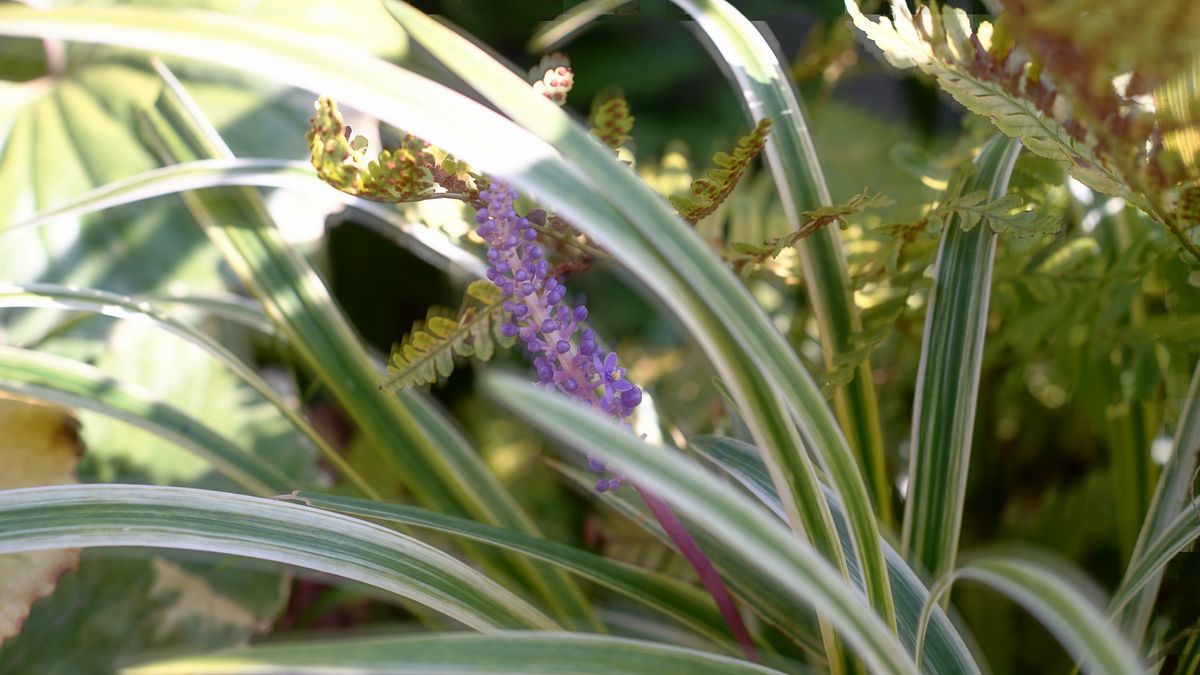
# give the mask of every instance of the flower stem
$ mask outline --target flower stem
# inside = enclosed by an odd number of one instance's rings
[[[731,595],[712,563],[667,503],[645,488],[635,485],[636,490],[665,531],[698,574],[702,583],[714,600],[731,633],[749,660],[758,663],[762,662],[758,651],[746,627]]]

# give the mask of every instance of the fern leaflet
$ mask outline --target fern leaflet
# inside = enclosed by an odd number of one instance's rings
[[[438,186],[457,194],[472,194],[475,176],[465,164],[412,135],[405,135],[398,148],[382,150],[375,159],[367,159],[367,139],[361,135],[353,136],[333,99],[322,95],[315,104],[316,114],[310,119],[311,127],[307,133],[312,163],[320,178],[334,187],[349,194],[380,202],[402,202],[419,200],[440,194],[436,190]]]
[[[597,105],[593,110],[590,121],[591,127],[591,133],[604,143],[615,150],[619,148],[632,139],[631,134],[635,118],[631,115],[628,103],[623,97],[613,97]]]
[[[393,346],[388,363],[389,375],[380,386],[383,390],[390,391],[432,384],[452,374],[456,357],[473,357],[482,361],[491,360],[496,343],[506,348],[513,344],[513,339],[501,335],[499,328],[504,319],[503,303],[504,297],[500,289],[488,281],[478,280],[468,286],[461,308],[457,312],[441,307],[431,307],[425,320],[416,322],[409,334],[405,335],[401,342]]]
[[[721,151],[714,155],[713,162],[716,167],[708,171],[707,176],[694,181],[691,187],[692,195],[671,197],[671,203],[683,218],[693,225],[714,212],[730,195],[751,163],[762,151],[771,126],[771,119],[765,118],[758,123],[753,131],[740,139],[730,155]]]
[[[735,242],[731,244],[735,254],[731,259],[735,268],[745,276],[768,260],[778,257],[783,251],[838,219],[867,209],[891,206],[895,201],[884,195],[871,195],[865,190],[841,205],[826,206],[803,212],[801,216],[802,224],[798,229],[786,235],[765,240],[761,243]]]

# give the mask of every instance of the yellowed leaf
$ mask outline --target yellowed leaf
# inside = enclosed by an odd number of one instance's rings
[[[0,485],[0,489],[76,483],[75,468],[83,448],[78,436],[78,422],[70,412],[62,408],[16,400],[0,399]],[[0,557],[0,631],[0,643],[18,633],[33,603],[52,592],[62,574],[76,567],[79,557],[79,549],[66,549],[4,555]]]

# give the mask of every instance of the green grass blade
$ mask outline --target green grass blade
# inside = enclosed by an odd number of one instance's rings
[[[940,578],[953,568],[958,544],[969,463],[987,315],[996,235],[983,223],[964,233],[956,215],[944,228],[934,269],[934,281],[929,301],[915,394],[908,491],[904,520],[903,547],[908,559],[933,578]],[[1004,195],[1021,143],[996,135],[983,147],[964,191],[986,190],[993,199]]]
[[[1120,612],[1131,600],[1141,596],[1140,591],[1152,584],[1157,587],[1163,571],[1174,556],[1188,548],[1200,537],[1200,501],[1193,501],[1189,506],[1179,513],[1175,520],[1163,529],[1162,533],[1152,542],[1143,549],[1135,562],[1127,568],[1125,576],[1114,595],[1110,608],[1110,613]]]
[[[310,440],[336,472],[346,478],[365,495],[375,499],[380,497],[362,477],[300,414],[296,413],[262,377],[218,341],[205,333],[157,311],[146,302],[104,291],[47,284],[32,284],[24,285],[0,284],[0,307],[37,307],[89,312],[122,319],[146,320],[204,350],[278,410],[296,430]]]
[[[1198,363],[1182,406],[1181,415],[1176,431],[1172,454],[1162,471],[1125,576],[1110,609],[1128,635],[1140,640],[1145,635],[1160,588],[1162,571],[1166,561],[1157,547],[1179,524],[1187,512],[1180,514],[1181,509],[1193,498],[1192,490],[1200,457],[1200,363]],[[1141,587],[1136,593],[1128,587],[1135,582]]]
[[[699,28],[713,44],[731,73],[754,124],[766,117],[775,121],[766,143],[766,156],[790,230],[800,230],[804,211],[833,204],[809,131],[805,110],[787,72],[757,27],[725,0],[672,0],[695,20]],[[797,245],[805,278],[807,295],[819,328],[826,368],[830,369],[857,349],[852,337],[862,329],[858,308],[854,301],[839,230],[835,227],[824,227]],[[865,360],[858,366],[854,380],[836,390],[833,403],[841,426],[864,474],[877,513],[885,526],[892,524],[892,500],[876,397],[869,360]]]
[[[542,24],[530,39],[527,50],[535,54],[545,52],[556,47],[572,37],[597,18],[631,2],[631,0],[587,0],[575,5],[553,20]]]
[[[388,226],[381,232],[390,239],[398,239],[431,264],[443,269],[459,269],[477,277],[483,278],[484,266],[477,257],[457,246],[446,237],[423,225],[409,222],[392,206],[358,198],[335,189],[318,178],[310,162],[249,158],[222,158],[188,161],[155,169],[103,185],[40,213],[32,220],[11,225],[0,231],[0,236],[44,223],[48,220],[68,217],[152,198],[186,191],[229,186],[271,187],[324,195],[371,216]]]
[[[572,219],[581,229],[601,243],[673,308],[712,357],[761,446],[768,451],[773,475],[794,530],[806,533],[845,574],[844,559],[806,447],[818,455],[834,486],[845,498],[856,553],[863,562],[869,597],[886,618],[892,615],[879,532],[862,473],[822,395],[794,353],[731,270],[709,248],[696,232],[673,214],[667,204],[559,108],[533,92],[518,77],[448,29],[401,2],[387,2],[390,11],[426,49],[508,115],[550,143],[593,181],[598,194],[610,196],[610,204],[626,216],[625,226],[595,218]],[[787,418],[793,415],[801,422],[797,430]],[[669,291],[664,283],[673,277],[678,280]],[[587,192],[578,189],[573,196],[577,200]]]
[[[87,409],[128,423],[160,436],[192,452],[210,462],[215,469],[251,493],[265,497],[296,488],[289,478],[277,469],[183,411],[160,401],[154,393],[136,385],[115,380],[94,367],[47,353],[0,345],[0,391],[71,407]]]
[[[237,188],[225,196],[208,197],[192,192],[183,195],[192,212],[235,272],[263,303],[267,312],[289,337],[300,357],[323,381],[364,434],[397,465],[410,489],[428,504],[453,513],[468,513],[478,519],[536,533],[536,528],[444,415],[415,391],[393,396],[378,391],[379,372],[319,277],[299,253],[285,243],[259,195],[253,188]],[[148,133],[167,151],[164,161],[230,158],[229,150],[168,72],[161,73],[168,84],[154,109],[146,112]],[[523,580],[563,619],[597,631],[601,628],[583,591],[561,572],[518,557],[503,561],[516,577]]]
[[[713,562],[733,593],[745,606],[800,646],[816,664],[825,665],[824,647],[820,628],[812,611],[799,611],[773,579],[760,575],[738,574],[742,568],[741,553],[683,516],[683,520],[704,552]],[[634,495],[621,491],[596,494],[594,474],[585,469],[550,463],[584,495],[594,498],[668,547],[674,543],[642,502]]]
[[[948,591],[955,580],[964,578],[980,582],[1004,594],[1022,606],[1039,620],[1058,640],[1085,672],[1113,675],[1137,675],[1144,672],[1140,660],[1117,630],[1108,623],[1102,611],[1084,594],[1047,563],[1012,556],[993,555],[974,559],[955,570],[934,587],[933,592],[926,604],[922,625],[941,596]]]
[[[511,376],[489,373],[483,384],[496,400],[564,444],[607,460],[641,485],[653,490],[697,526],[719,539],[741,556],[737,570],[726,570],[727,575],[760,575],[772,578],[796,607],[809,605],[830,622],[852,649],[876,673],[916,673],[911,659],[883,621],[866,604],[860,593],[809,545],[796,539],[774,516],[694,463],[669,449],[648,445],[610,420],[557,393],[549,392]]]
[[[718,644],[728,643],[730,653],[740,653],[736,645],[729,643],[728,631],[709,596],[692,586],[667,576],[587,552],[567,545],[410,506],[377,503],[333,495],[301,491],[293,495],[294,499],[315,507],[375,520],[384,520],[415,527],[431,529],[514,551],[553,564],[659,611]]]
[[[185,657],[124,670],[129,675],[167,675],[202,672],[214,675],[241,673],[323,673],[336,672],[408,674],[451,673],[466,675],[474,673],[573,673],[582,675],[620,673],[648,675],[699,673],[718,675],[754,675],[780,672],[745,662],[694,650],[623,638],[568,633],[507,631],[488,635],[457,633],[321,640],[263,645],[198,657]]]
[[[481,631],[502,628],[554,629],[555,624],[519,598],[460,561],[424,543],[384,527],[345,516],[281,501],[199,489],[110,484],[43,487],[0,491],[0,552],[6,553],[75,547],[130,546],[184,549],[238,555],[293,565],[353,579],[416,601]]]
[[[244,297],[230,294],[169,294],[157,294],[152,293],[139,295],[135,300],[142,300],[169,311],[181,308],[186,308],[245,328],[276,340],[283,340],[276,327],[262,311],[260,304]]]
[[[703,436],[689,439],[689,445],[736,480],[781,519],[782,508],[756,448],[735,439],[721,437]],[[938,605],[933,611],[925,648],[923,672],[950,675],[981,672],[963,639],[942,608]],[[893,595],[896,605],[899,636],[906,647],[912,651],[915,647],[922,610],[930,592],[892,546],[884,545]],[[830,491],[826,490],[826,498],[840,530],[845,531],[847,526],[841,506]],[[861,586],[861,573],[851,558],[851,579]],[[844,546],[848,546],[847,538],[843,535]]]

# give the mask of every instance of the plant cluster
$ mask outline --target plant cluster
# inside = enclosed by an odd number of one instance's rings
[[[668,137],[688,111],[642,103],[667,90],[662,80],[597,83],[609,54],[578,74],[560,47],[583,53],[630,25],[621,0],[584,1],[536,30],[524,74],[408,2],[348,1],[352,24],[309,26],[290,15],[324,6],[300,0],[232,12],[167,10],[148,2],[44,8],[0,5],[0,134],[0,526],[0,672],[314,672],[927,673],[950,675],[993,672],[1192,673],[1200,666],[1200,610],[1192,584],[1200,526],[1200,284],[1197,53],[1200,8],[1186,0],[1004,0],[987,21],[936,3],[843,3],[847,15],[817,29],[792,66],[780,62],[768,31],[725,0],[671,0],[696,30],[642,48],[668,73],[678,41],[700,36],[735,85],[720,95],[741,108],[738,136],[701,169]],[[863,45],[947,96],[963,128],[917,141],[912,125],[852,108],[837,93],[869,68]],[[303,89],[303,110],[265,78]],[[702,111],[707,135],[722,116]],[[381,631],[367,639],[333,629]]]

